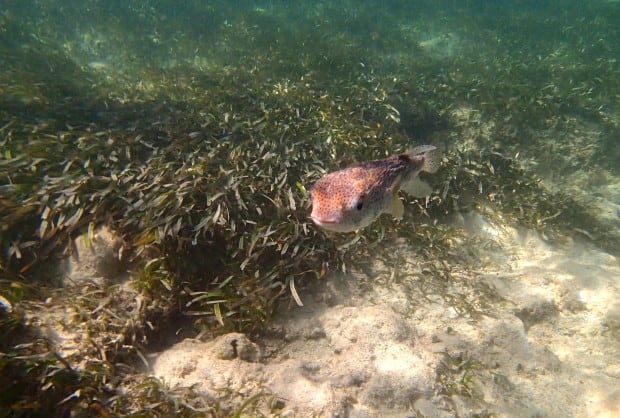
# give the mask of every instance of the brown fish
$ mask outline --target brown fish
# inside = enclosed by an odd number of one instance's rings
[[[431,145],[421,145],[405,153],[353,166],[328,174],[315,183],[310,190],[312,206],[311,217],[315,224],[325,229],[336,232],[349,232],[366,227],[383,213],[390,213],[396,218],[401,219],[405,209],[397,191],[402,190],[415,197],[429,196],[433,189],[418,177],[421,171],[433,173],[439,168],[440,160],[436,147]]]

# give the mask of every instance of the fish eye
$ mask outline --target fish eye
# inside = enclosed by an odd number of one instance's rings
[[[361,210],[363,207],[363,202],[361,201],[359,201],[356,206],[357,211],[358,210]]]

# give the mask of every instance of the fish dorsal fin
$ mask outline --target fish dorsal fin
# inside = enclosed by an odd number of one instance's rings
[[[432,145],[422,145],[411,149],[404,154],[411,159],[418,160],[423,157],[423,163],[420,168],[422,172],[423,171],[430,173],[435,173],[438,169],[441,163],[441,156],[438,149]]]

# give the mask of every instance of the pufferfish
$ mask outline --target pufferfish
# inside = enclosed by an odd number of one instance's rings
[[[388,213],[399,219],[403,217],[404,207],[397,191],[402,190],[415,197],[424,197],[430,195],[432,188],[417,176],[422,171],[432,173],[436,172],[440,164],[440,157],[436,147],[432,145],[423,145],[414,148],[405,153],[394,155],[384,159],[368,162],[343,169],[326,175],[315,183],[310,190],[312,209],[310,217],[316,225],[332,232],[351,232],[368,226],[383,213]]]

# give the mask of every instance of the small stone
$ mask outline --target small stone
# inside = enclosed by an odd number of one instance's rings
[[[603,370],[606,375],[615,379],[620,379],[620,364],[610,364]]]
[[[104,226],[96,230],[92,239],[84,234],[76,238],[73,245],[74,250],[72,255],[65,264],[66,271],[64,284],[68,286],[80,286],[86,283],[92,283],[101,285],[111,280],[118,279],[126,269],[125,261],[119,259],[119,249],[122,244],[121,238],[114,233],[110,228]]]
[[[611,331],[612,335],[616,335],[620,337],[620,303],[617,302],[608,310],[604,318],[603,323]]]
[[[285,401],[283,399],[277,398],[273,400],[272,401],[270,406],[272,411],[277,410],[283,409],[286,405]]]
[[[215,344],[215,351],[217,358],[224,360],[231,360],[237,358],[244,361],[251,362],[258,362],[260,355],[260,351],[257,345],[251,342],[244,334],[238,333],[230,333],[223,336],[221,336]]]
[[[586,309],[585,305],[582,301],[575,297],[569,297],[563,302],[562,307],[563,311],[568,311],[574,314],[582,311]]]
[[[306,336],[307,339],[313,339],[311,340],[321,339],[326,337],[325,331],[320,327],[316,327],[312,329],[311,329]]]
[[[441,408],[430,400],[425,398],[421,398],[416,400],[413,406],[416,411],[418,415],[413,416],[421,416],[431,418],[442,418],[454,416],[445,411],[441,410]]]
[[[311,362],[302,363],[300,367],[303,375],[303,371],[304,372],[312,374],[317,372],[321,369],[321,365],[318,363]]]
[[[557,308],[552,300],[548,300],[538,297],[533,297],[516,309],[514,313],[523,323],[526,329],[531,327],[531,326],[541,322],[557,313]]]

